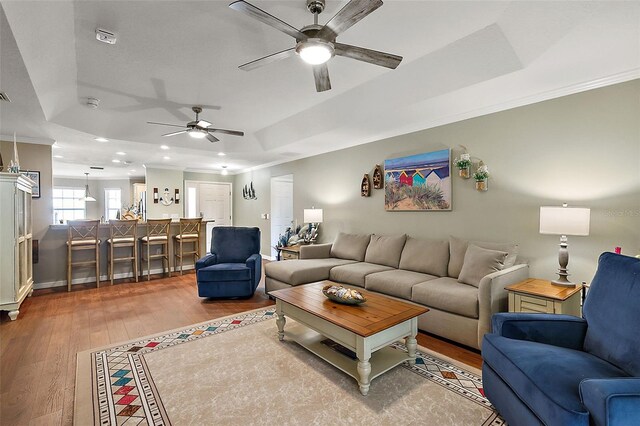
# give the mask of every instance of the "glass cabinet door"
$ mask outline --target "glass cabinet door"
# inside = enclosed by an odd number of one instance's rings
[[[23,237],[25,234],[25,191],[16,190],[16,219],[18,227],[18,237]]]
[[[30,194],[26,192],[24,193],[25,207],[25,217],[24,217],[26,229],[26,234],[32,234],[32,217],[31,219],[32,211],[32,205],[31,194]]]

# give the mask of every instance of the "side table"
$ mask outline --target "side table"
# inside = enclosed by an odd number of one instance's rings
[[[280,256],[281,260],[284,260],[299,259],[299,255],[300,247],[298,244],[297,246],[293,246],[281,247],[280,250]]]
[[[564,287],[552,285],[550,281],[539,279],[531,278],[504,288],[508,291],[509,312],[522,312],[543,313],[566,314],[581,317],[581,293],[583,285],[579,284],[574,287]]]

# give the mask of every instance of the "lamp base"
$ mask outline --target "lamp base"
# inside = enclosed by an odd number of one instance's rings
[[[559,278],[556,280],[551,281],[552,285],[568,287],[574,287],[577,285],[576,284],[568,280],[566,275],[559,274]]]

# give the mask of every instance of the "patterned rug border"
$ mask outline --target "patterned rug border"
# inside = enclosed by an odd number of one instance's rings
[[[275,307],[257,309],[151,335],[78,353],[74,407],[74,425],[97,424],[104,425],[139,424],[167,425],[171,424],[154,384],[147,371],[143,355],[253,324],[275,318]],[[492,405],[484,395],[479,370],[419,346],[417,353],[418,358],[415,365],[404,364],[401,366],[485,408],[493,410]],[[503,420],[494,412],[482,425],[503,425]],[[392,346],[399,350],[407,350],[403,344],[396,342]],[[86,372],[88,367],[89,377],[79,372]],[[79,403],[79,398],[91,400]]]

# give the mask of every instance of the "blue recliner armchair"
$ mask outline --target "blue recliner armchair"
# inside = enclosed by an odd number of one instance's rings
[[[493,333],[485,335],[482,347],[484,393],[511,426],[526,425],[568,426],[573,425],[640,425],[640,259],[605,252],[600,256],[598,268],[583,308],[584,319],[566,315],[506,313],[495,314],[492,319]]]
[[[196,262],[196,267],[198,295],[202,297],[228,298],[235,297],[252,297],[261,279],[260,230],[256,227],[251,228],[243,227],[220,227],[213,228],[211,248],[211,253]]]

